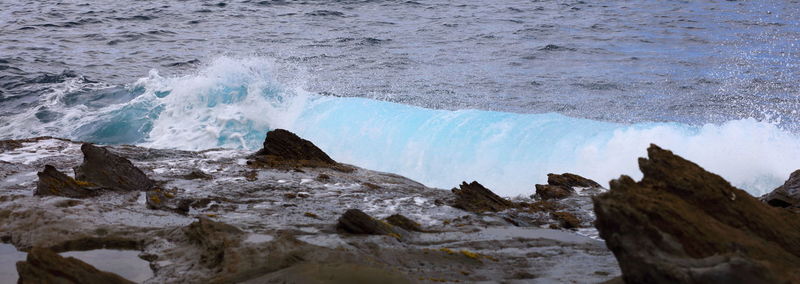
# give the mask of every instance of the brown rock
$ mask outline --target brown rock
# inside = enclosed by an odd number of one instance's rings
[[[210,268],[217,267],[226,270],[230,267],[238,266],[239,256],[235,249],[238,245],[244,232],[232,225],[214,221],[204,217],[200,217],[197,221],[184,228],[184,233],[190,241],[199,246],[202,252],[200,262]]]
[[[577,187],[587,187],[592,188],[597,187],[601,187],[601,185],[594,181],[571,173],[556,174],[548,174],[548,184],[554,186]]]
[[[424,231],[421,228],[420,224],[402,215],[398,214],[394,214],[386,218],[386,221],[390,224],[399,227],[408,231],[413,231],[420,232]]]
[[[98,195],[100,192],[100,188],[90,183],[76,180],[59,171],[54,167],[50,165],[46,165],[43,171],[37,173],[39,180],[33,195],[42,196],[51,196],[51,195],[68,197],[73,198],[84,198]]]
[[[48,249],[42,248],[34,248],[28,253],[26,261],[21,261],[16,264],[19,275],[19,279],[17,283],[23,284],[28,283],[58,283],[91,284],[134,283],[112,273],[101,271],[90,265],[77,259],[70,257],[65,258]]]
[[[110,152],[106,148],[98,147],[88,143],[84,143],[81,148],[84,155],[83,163],[74,169],[76,179],[86,181],[107,188],[124,191],[146,191],[153,187],[154,183],[139,169],[132,164],[128,159],[119,156]]]
[[[177,190],[167,190],[157,187],[152,190],[146,192],[146,205],[148,209],[171,211],[181,214],[187,214],[191,206],[195,201],[190,199],[183,199],[177,198]]]
[[[474,180],[472,183],[468,184],[464,182],[460,185],[460,189],[453,188],[452,191],[456,196],[455,202],[452,206],[463,210],[478,213],[487,211],[498,212],[510,208],[514,206],[513,202],[505,199],[497,195]]]
[[[541,200],[558,199],[562,199],[570,196],[576,192],[572,188],[568,187],[560,186],[535,184],[536,192],[536,197]]]
[[[550,214],[559,224],[560,228],[569,229],[576,228],[580,227],[580,221],[574,214],[567,212],[554,212]]]
[[[300,137],[293,133],[283,129],[276,129],[268,132],[262,149],[255,153],[256,156],[274,156],[286,160],[299,160],[314,161],[329,164],[336,164],[336,162],[311,142]]]
[[[652,144],[648,150],[649,159],[639,158],[639,166],[645,177],[638,183],[626,175],[611,182],[611,191],[593,198],[597,217],[596,226],[609,249],[613,251],[620,265],[625,283],[800,283],[800,218],[789,211],[768,206],[745,192],[732,186],[719,176],[706,171],[699,166]]]
[[[800,208],[800,169],[791,174],[788,180],[781,186],[769,193],[761,197],[761,200],[772,206],[776,207],[797,209]]]
[[[402,232],[387,223],[377,220],[360,210],[356,209],[348,209],[338,220],[337,228],[348,233],[355,234],[380,235],[391,235],[400,238],[402,234]]]

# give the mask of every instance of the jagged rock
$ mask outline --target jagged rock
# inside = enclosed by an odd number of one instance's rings
[[[580,227],[581,222],[574,214],[567,212],[554,212],[550,214],[558,223],[559,227],[566,229],[576,228]]]
[[[795,209],[800,208],[800,169],[791,174],[788,180],[781,186],[769,193],[761,197],[761,200],[774,207],[789,208]]]
[[[239,256],[234,248],[241,242],[241,236],[245,233],[233,225],[214,221],[204,217],[199,217],[197,221],[184,228],[183,232],[191,242],[199,246],[202,252],[200,262],[210,268],[220,268],[225,271],[227,267],[234,267],[238,265]]]
[[[543,185],[539,184],[535,185],[536,193],[534,197],[541,200],[556,199],[562,199],[571,196],[575,193],[575,187],[595,189],[603,188],[595,181],[570,173],[556,174],[548,174],[548,185]]]
[[[541,200],[558,199],[562,199],[570,196],[576,192],[570,187],[559,186],[547,185],[536,184],[535,186],[536,192],[535,197]]]
[[[146,191],[153,187],[154,183],[139,169],[132,164],[128,159],[116,155],[101,147],[97,147],[88,143],[84,143],[81,147],[84,157],[83,163],[74,169],[76,179],[90,182],[106,188],[125,191]]]
[[[192,180],[195,179],[204,179],[209,180],[214,178],[210,175],[200,170],[194,170],[191,172],[183,176],[184,179]]]
[[[194,201],[190,199],[182,199],[176,198],[177,193],[174,189],[170,191],[159,188],[154,188],[154,189],[146,192],[146,205],[148,209],[171,211],[182,214],[187,214],[191,206]]]
[[[299,160],[314,161],[326,164],[336,164],[336,162],[320,149],[311,142],[300,137],[293,133],[283,129],[276,129],[268,132],[262,148],[254,154],[257,156],[274,156],[286,160]]]
[[[554,186],[577,187],[586,187],[590,188],[601,187],[601,185],[594,181],[571,173],[555,174],[550,173],[548,176],[548,184]]]
[[[402,215],[398,214],[394,214],[386,218],[386,221],[390,224],[399,227],[408,231],[413,231],[420,232],[424,231],[421,228],[420,224]]]
[[[19,275],[19,279],[17,283],[23,284],[28,283],[84,283],[89,284],[134,283],[112,273],[101,271],[86,263],[72,257],[63,257],[48,249],[42,248],[34,248],[28,253],[26,261],[18,262],[16,265]]]
[[[744,191],[734,187],[718,175],[706,171],[699,166],[652,144],[648,150],[649,159],[639,158],[639,166],[645,177],[638,183],[626,175],[611,182],[611,191],[594,197],[597,230],[618,259],[625,283],[800,283],[800,217],[790,211],[768,206]]]
[[[337,228],[348,233],[355,234],[382,235],[391,235],[400,238],[402,232],[387,223],[377,220],[360,210],[356,209],[348,209],[338,220]]]
[[[90,183],[82,181],[78,181],[57,170],[56,168],[50,165],[46,165],[43,171],[37,173],[39,180],[34,195],[43,196],[53,195],[74,198],[83,198],[99,195],[99,188]]]
[[[472,183],[468,184],[464,182],[460,185],[460,189],[453,188],[452,191],[456,196],[455,202],[452,206],[463,210],[478,213],[489,211],[496,212],[514,207],[514,203],[497,195],[474,180]]]

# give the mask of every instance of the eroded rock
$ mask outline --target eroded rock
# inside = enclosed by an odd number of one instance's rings
[[[800,210],[800,169],[791,174],[788,180],[781,186],[769,193],[761,197],[761,200],[774,207],[788,208],[796,210]]]
[[[649,159],[639,158],[639,167],[645,176],[638,183],[626,175],[611,182],[611,191],[593,198],[597,217],[596,226],[609,249],[613,250],[622,270],[625,283],[800,283],[800,221],[791,211],[768,206],[744,191],[734,187],[718,175],[706,171],[699,166],[652,144],[648,150]]]
[[[29,283],[72,283],[101,284],[124,283],[133,283],[116,274],[108,272],[101,271],[86,263],[72,257],[63,257],[48,249],[42,248],[34,248],[28,253],[26,261],[20,262],[16,264],[19,275],[18,283],[22,284]]]
[[[539,184],[535,185],[536,192],[534,197],[541,200],[558,199],[562,199],[573,195],[576,193],[575,188],[592,189],[598,190],[603,187],[595,181],[570,173],[556,174],[552,174],[548,174],[548,185],[543,185]]]
[[[220,268],[224,270],[227,267],[232,267],[237,265],[239,256],[234,248],[238,245],[244,232],[232,225],[214,221],[204,217],[199,217],[197,221],[184,228],[183,232],[191,242],[199,246],[202,251],[200,262],[210,268]]]
[[[504,210],[509,208],[514,207],[514,203],[499,196],[494,193],[474,180],[473,182],[468,184],[464,182],[460,185],[460,189],[452,189],[452,191],[456,196],[455,202],[452,206],[463,210],[478,213],[489,211],[496,212]]]
[[[157,187],[152,190],[146,192],[146,205],[148,209],[171,211],[181,214],[186,214],[190,209],[190,208],[195,201],[190,199],[185,199],[177,198],[177,190],[167,190]]]
[[[424,231],[421,228],[420,224],[402,215],[398,214],[394,214],[386,218],[386,221],[390,224],[399,227],[408,231],[413,231],[420,232]]]
[[[382,222],[373,218],[359,209],[348,209],[338,220],[337,228],[348,233],[355,234],[380,235],[390,235],[399,238],[402,236],[402,232],[388,223]]]
[[[46,165],[43,171],[37,173],[39,180],[34,195],[43,196],[61,196],[73,198],[83,198],[99,195],[99,188],[90,182],[78,181],[57,170],[56,168],[50,165]]]
[[[80,147],[84,157],[83,163],[74,169],[76,179],[89,182],[107,188],[124,191],[146,191],[154,186],[154,182],[147,177],[143,172],[127,159],[112,153],[104,148],[95,146],[89,143],[85,143]]]

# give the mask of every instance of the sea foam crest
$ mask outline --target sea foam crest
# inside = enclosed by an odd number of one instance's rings
[[[14,137],[29,137],[35,135],[52,135],[109,144],[132,143],[150,147],[195,150],[220,147],[258,149],[268,129],[287,128],[312,141],[337,160],[371,169],[397,173],[435,187],[450,188],[463,181],[477,180],[500,194],[508,196],[533,194],[533,184],[546,182],[546,173],[572,172],[597,180],[602,185],[624,173],[638,179],[637,157],[645,156],[649,143],[655,143],[702,166],[755,195],[763,194],[783,182],[793,170],[800,168],[800,137],[767,122],[745,119],[695,126],[676,123],[647,123],[623,124],[569,117],[555,113],[521,114],[476,110],[437,110],[362,98],[323,97],[275,80],[273,64],[268,59],[220,57],[193,74],[176,77],[162,77],[156,71],[125,88],[127,93],[102,91],[83,94],[91,99],[73,101],[75,86],[67,85],[60,91],[41,98],[42,105],[60,114],[52,119],[38,119],[36,109],[6,119],[19,123],[23,129],[5,123],[0,129]],[[92,105],[91,100],[110,101],[104,105]]]

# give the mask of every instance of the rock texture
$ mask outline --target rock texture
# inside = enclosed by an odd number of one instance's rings
[[[494,193],[477,182],[474,181],[468,184],[464,182],[460,185],[460,189],[452,189],[452,191],[456,196],[455,202],[452,205],[453,207],[472,212],[479,213],[488,211],[495,212],[501,211],[515,206],[514,203],[499,196]]]
[[[395,214],[386,218],[386,221],[390,224],[401,228],[408,231],[422,232],[423,231],[420,224],[404,216],[399,214]]]
[[[598,190],[602,188],[601,185],[594,181],[571,173],[556,174],[548,174],[548,185],[543,185],[539,184],[535,185],[536,193],[534,197],[541,200],[562,199],[573,195],[576,193],[575,188],[581,188]]]
[[[43,171],[37,173],[39,180],[34,195],[43,196],[53,195],[74,198],[82,198],[94,196],[99,194],[98,188],[94,186],[90,183],[76,180],[59,171],[54,167],[50,165],[46,165]]]
[[[106,188],[124,191],[146,191],[154,186],[154,182],[147,177],[143,172],[127,159],[112,153],[104,148],[95,146],[89,143],[85,143],[80,147],[84,157],[83,163],[75,168],[75,179],[90,182]]]
[[[70,257],[65,258],[48,249],[42,248],[34,248],[28,253],[26,261],[17,263],[17,268],[19,275],[18,284],[37,283],[54,283],[97,284],[134,283],[115,274],[101,271],[90,265],[77,259]]]
[[[319,162],[325,164],[336,164],[336,162],[320,149],[311,142],[301,138],[292,132],[282,129],[275,129],[267,133],[262,149],[255,153],[256,156],[273,156],[281,159],[290,160],[302,160]]]
[[[769,193],[761,197],[761,200],[774,207],[788,208],[796,211],[800,211],[800,169],[791,174],[788,180],[781,186]]]
[[[338,219],[337,228],[345,232],[353,234],[380,235],[391,235],[400,238],[403,232],[389,224],[375,219],[362,211],[357,209],[349,209]]]
[[[799,283],[800,277],[800,218],[789,211],[768,206],[745,192],[732,186],[718,175],[706,171],[697,165],[652,144],[648,150],[649,159],[640,158],[639,166],[645,177],[638,183],[626,176],[613,181],[609,192],[595,197],[596,226],[601,236],[618,259],[625,283]]]
[[[191,224],[183,230],[189,240],[201,248],[202,252],[200,262],[210,268],[214,268],[219,267],[223,268],[235,266],[238,261],[239,256],[234,249],[241,240],[241,236],[245,233],[236,227],[228,224],[214,221],[204,217],[200,217],[197,221]]]

